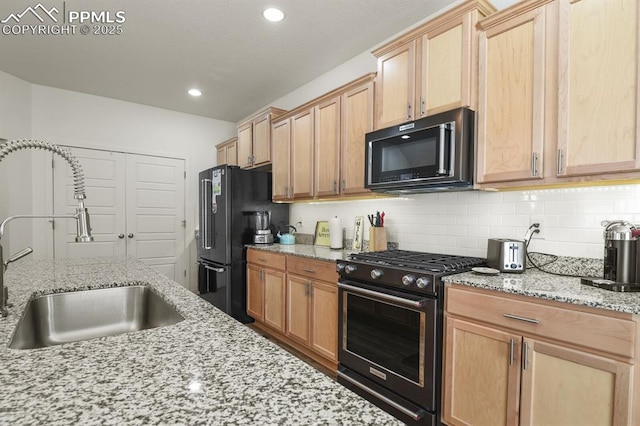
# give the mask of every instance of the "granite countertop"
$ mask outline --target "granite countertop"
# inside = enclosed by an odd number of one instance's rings
[[[338,250],[333,250],[328,247],[319,246],[304,244],[281,245],[276,243],[271,245],[261,245],[257,244],[251,245],[247,245],[248,248],[253,248],[261,250],[293,255],[327,261],[346,260],[353,251],[348,249]]]
[[[497,275],[481,275],[474,272],[468,272],[444,277],[443,280],[448,283],[455,283],[502,292],[517,294],[572,304],[581,305],[615,311],[636,314],[640,314],[640,293],[623,293],[605,290],[581,284],[579,278],[558,276],[540,271],[536,269],[527,269],[523,274],[501,273]]]
[[[281,348],[223,313],[195,295],[132,258],[55,261],[22,260],[10,265],[4,277],[13,306],[8,317],[0,319],[0,382],[3,388],[0,403],[0,424],[363,424],[401,424],[397,420]],[[127,285],[147,283],[186,318],[176,325],[32,350],[8,349],[13,331],[29,299],[34,295],[81,289]]]

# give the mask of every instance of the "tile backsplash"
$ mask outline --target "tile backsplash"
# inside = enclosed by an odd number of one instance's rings
[[[531,223],[540,223],[541,232],[535,235],[529,247],[530,251],[566,256],[590,258],[603,258],[602,219],[621,219],[640,224],[640,184],[496,192],[474,191],[429,194],[419,194],[398,198],[384,198],[364,200],[309,203],[297,203],[290,206],[290,221],[303,223],[298,232],[313,233],[317,222],[335,216],[341,217],[347,238],[353,238],[355,216],[365,216],[364,240],[368,239],[368,223],[366,216],[377,211],[384,211],[389,241],[398,243],[400,249],[486,257],[487,238],[511,238],[522,239]]]

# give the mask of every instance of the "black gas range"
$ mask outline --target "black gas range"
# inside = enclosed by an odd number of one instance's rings
[[[337,261],[336,267],[339,274],[339,362],[338,381],[408,424],[440,425],[440,400],[444,290],[441,278],[447,275],[465,272],[485,263],[485,259],[470,257],[398,250],[352,254],[348,260]]]

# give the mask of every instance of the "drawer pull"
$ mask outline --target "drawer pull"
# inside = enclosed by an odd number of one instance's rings
[[[312,269],[308,269],[304,268],[303,271],[305,272],[312,273],[316,273],[316,271]]]
[[[513,319],[530,323],[535,324],[539,324],[539,321],[535,319],[528,318],[506,313],[502,315],[503,316],[510,319]]]
[[[263,258],[258,258],[257,260],[261,262],[267,262],[267,259]]]

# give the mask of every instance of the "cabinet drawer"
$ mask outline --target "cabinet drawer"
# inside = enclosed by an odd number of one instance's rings
[[[268,252],[263,250],[247,249],[247,262],[270,267],[276,269],[284,270],[286,265],[286,256],[282,254]]]
[[[447,288],[446,310],[448,314],[465,317],[514,330],[529,336],[538,336],[631,358],[634,354],[634,337],[637,330],[633,321],[578,310],[570,308],[551,306],[542,301],[538,302],[531,298],[510,295],[509,297],[489,294],[483,291],[469,290],[454,286]]]
[[[287,271],[291,273],[309,278],[325,281],[337,284],[338,275],[335,269],[336,267],[334,262],[331,262],[314,260],[297,256],[288,256],[288,266]]]

